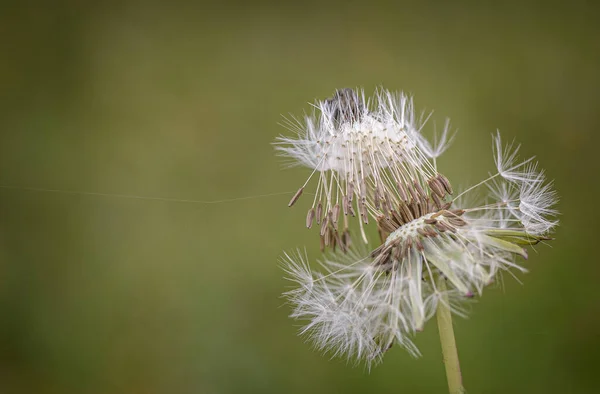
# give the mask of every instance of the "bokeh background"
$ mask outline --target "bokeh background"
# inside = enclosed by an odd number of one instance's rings
[[[419,110],[435,110],[431,122],[439,125],[449,116],[460,134],[439,163],[454,184],[470,184],[493,170],[490,135],[499,128],[506,140],[518,139],[525,155],[536,155],[560,193],[561,224],[550,247],[538,247],[526,263],[531,273],[518,276],[523,285],[509,277],[474,305],[469,319],[455,321],[465,383],[469,393],[600,393],[600,321],[598,225],[600,94],[600,29],[598,7],[589,2],[456,2],[230,3],[128,1],[116,2],[3,2],[0,17],[0,380],[1,393],[444,393],[447,389],[434,320],[415,338],[424,356],[417,360],[395,347],[372,372],[316,353],[296,335],[298,324],[288,319],[289,309],[279,295],[288,288],[277,260],[283,251],[306,246],[310,257],[318,257],[318,234],[303,228],[306,199],[287,209],[290,194],[214,203],[189,203],[37,190],[41,189],[210,201],[294,191],[309,175],[305,169],[284,170],[270,143],[282,132],[281,113],[301,114],[315,98],[325,99],[337,88],[361,86],[371,93],[377,86],[413,93]]]

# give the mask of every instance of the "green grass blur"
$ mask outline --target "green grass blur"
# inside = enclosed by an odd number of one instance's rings
[[[232,5],[129,1],[87,5],[74,1],[38,2],[4,4],[0,17],[0,186],[200,200],[217,200],[297,190],[309,173],[304,169],[283,170],[270,144],[281,131],[281,113],[301,114],[315,98],[329,97],[335,88],[361,86],[370,92],[377,86],[414,93],[417,109],[436,110],[432,119],[440,126],[447,116],[460,133],[439,164],[455,185],[476,182],[493,169],[490,134],[499,128],[506,140],[518,139],[526,156],[535,154],[560,193],[561,224],[550,247],[538,246],[525,264],[531,272],[519,277],[523,285],[506,275],[503,288],[490,288],[472,308],[471,318],[455,322],[465,384],[470,393],[600,393],[600,296],[600,257],[593,238],[600,215],[592,203],[600,191],[598,153],[600,118],[600,28],[597,8],[584,2],[471,4],[451,2],[340,3],[336,5],[279,2]],[[318,257],[318,234],[303,228],[306,200],[288,209],[289,194],[213,204],[169,202],[0,188],[0,393],[215,393],[444,393],[447,389],[434,320],[415,339],[424,356],[417,360],[395,347],[371,373],[317,353],[296,334],[298,328],[280,296],[288,287],[277,261],[282,251],[306,246],[310,256]]]

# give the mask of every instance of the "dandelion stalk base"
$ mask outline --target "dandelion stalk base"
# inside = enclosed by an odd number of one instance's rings
[[[445,367],[450,394],[465,394],[466,392],[462,383],[462,378],[455,339],[451,314],[449,307],[449,302],[445,278],[440,277],[437,285],[439,290],[442,294],[442,298],[439,304],[436,312],[439,332],[442,350],[443,360]]]

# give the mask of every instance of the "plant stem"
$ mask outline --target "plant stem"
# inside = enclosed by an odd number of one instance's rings
[[[442,350],[443,360],[445,367],[449,390],[449,394],[462,394],[467,393],[462,384],[462,379],[452,321],[451,312],[449,308],[449,301],[445,279],[441,275],[437,283],[438,289],[442,295],[441,300],[438,304],[437,311],[437,320]]]

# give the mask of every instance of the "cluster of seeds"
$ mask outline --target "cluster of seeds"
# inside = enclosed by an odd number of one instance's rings
[[[299,126],[289,121],[288,127],[306,138],[301,140],[280,137],[276,148],[285,155],[293,157],[300,163],[313,168],[313,173],[287,204],[291,207],[299,199],[310,180],[316,175],[318,179],[315,194],[308,217],[314,216],[318,223],[326,220],[317,213],[322,213],[326,217],[335,210],[340,208],[345,215],[360,217],[361,235],[366,242],[362,225],[369,223],[369,217],[376,217],[385,205],[394,206],[402,199],[402,185],[422,182],[427,179],[435,179],[439,175],[427,159],[412,136],[418,135],[419,129],[412,111],[412,101],[405,96],[382,92],[373,100],[365,102],[364,95],[350,89],[337,90],[333,97],[314,105],[321,112],[318,118],[307,117],[304,125]],[[343,232],[347,229],[345,222]]]
[[[381,223],[385,222],[385,226],[388,233],[383,240],[384,243],[372,252],[373,264],[387,269],[391,266],[392,262],[398,262],[405,258],[413,247],[422,252],[425,248],[422,241],[425,238],[432,238],[443,235],[447,232],[452,233],[456,233],[458,228],[467,225],[467,222],[460,217],[466,212],[462,209],[456,209],[452,210],[442,209],[436,212],[422,215],[408,222],[400,223],[395,219],[392,220],[382,217],[380,223],[380,228],[383,227]]]
[[[422,124],[417,123],[410,98],[380,90],[373,99],[365,100],[364,93],[349,89],[341,89],[331,98],[317,103],[318,116],[308,116],[303,123],[287,125],[298,134],[298,138],[280,137],[277,150],[312,169],[311,175],[290,201],[289,207],[297,202],[311,178],[317,174],[318,180],[314,198],[306,217],[306,228],[319,227],[321,250],[331,246],[334,253],[320,262],[327,274],[312,272],[303,254],[285,254],[286,271],[299,287],[285,294],[295,307],[292,317],[310,320],[301,332],[310,336],[319,348],[370,362],[380,360],[383,354],[395,342],[417,356],[418,351],[409,338],[410,334],[421,330],[442,302],[456,314],[464,314],[460,304],[465,298],[478,294],[502,272],[525,271],[516,261],[517,256],[527,258],[526,246],[549,240],[548,234],[556,225],[554,205],[557,201],[556,193],[532,159],[518,162],[517,148],[510,144],[503,148],[499,135],[495,137],[494,148],[497,173],[456,195],[449,180],[437,170],[437,157],[444,152],[452,138],[448,138],[446,127],[437,144],[432,144],[421,135]],[[349,229],[354,217],[363,240],[367,242],[365,227],[374,220],[382,243],[369,252],[351,243]],[[460,198],[486,185],[491,193],[485,205],[464,205]],[[436,284],[448,282],[441,290]]]

